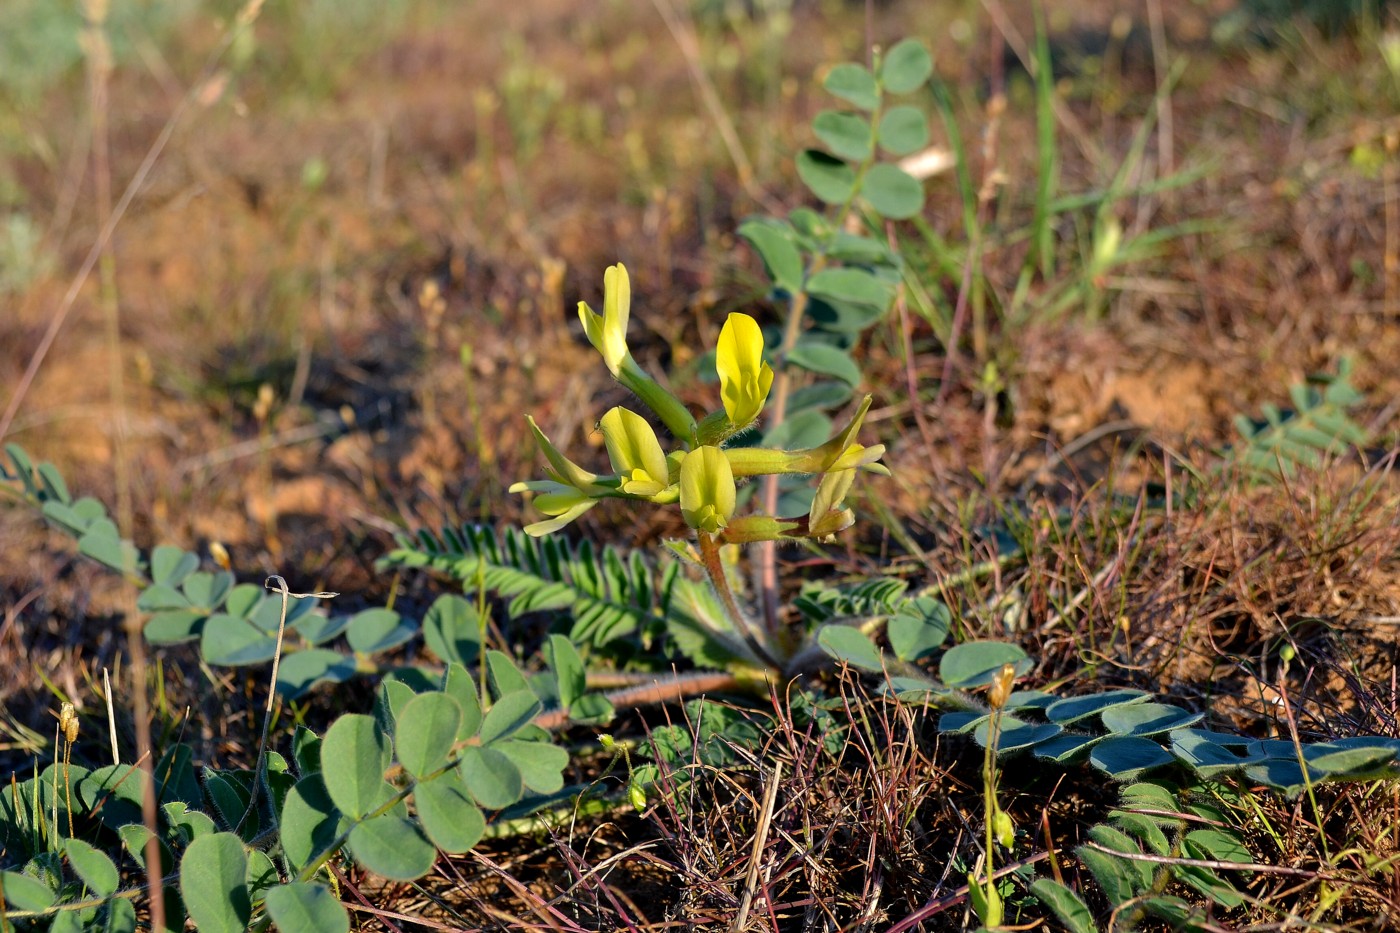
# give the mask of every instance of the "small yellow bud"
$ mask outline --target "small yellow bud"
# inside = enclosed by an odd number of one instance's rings
[[[999,710],[1004,707],[1011,694],[1016,676],[1015,665],[1006,662],[998,672],[993,680],[989,696],[989,704],[995,710]]]
[[[74,744],[79,734],[79,722],[74,705],[65,701],[61,707],[59,718],[59,726],[60,730],[69,744]]]

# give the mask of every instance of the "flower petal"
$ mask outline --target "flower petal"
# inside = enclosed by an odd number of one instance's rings
[[[633,495],[651,496],[660,492],[669,484],[667,460],[654,431],[643,417],[625,408],[615,407],[607,412],[600,421],[610,460],[615,471],[622,476],[622,490]]]
[[[720,380],[723,405],[730,421],[736,428],[745,426],[755,420],[762,410],[774,378],[773,370],[763,359],[764,340],[761,329],[755,320],[748,315],[736,312],[729,314],[718,339],[716,350],[716,370]]]
[[[723,451],[714,446],[701,446],[687,454],[681,465],[679,481],[682,514],[691,527],[710,533],[718,533],[732,516],[736,505],[737,492],[731,468]]]

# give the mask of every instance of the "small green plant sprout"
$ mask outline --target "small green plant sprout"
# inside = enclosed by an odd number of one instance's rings
[[[854,515],[844,504],[858,469],[889,475],[880,461],[884,445],[864,446],[855,440],[872,400],[866,396],[848,425],[818,447],[798,449],[727,445],[761,416],[774,380],[774,370],[764,358],[765,343],[760,325],[747,314],[731,313],[720,331],[715,356],[722,406],[697,421],[685,405],[638,366],[627,347],[626,329],[630,312],[630,279],[621,263],[605,271],[604,312],[600,315],[582,301],[578,310],[586,335],[616,379],[636,395],[669,430],[678,446],[668,453],[645,418],[627,408],[613,407],[599,421],[613,473],[594,474],[565,457],[531,418],[529,423],[547,463],[547,479],[515,483],[510,491],[535,494],[534,506],[549,518],[525,527],[528,534],[539,537],[561,529],[606,497],[678,506],[686,523],[693,530],[699,561],[720,599],[733,634],[741,639],[749,660],[765,667],[782,667],[793,651],[792,641],[774,629],[758,631],[737,604],[720,553],[721,545],[805,539],[825,540],[854,523]],[[821,478],[807,515],[781,518],[766,514],[738,514],[738,483],[755,477],[817,473]]]

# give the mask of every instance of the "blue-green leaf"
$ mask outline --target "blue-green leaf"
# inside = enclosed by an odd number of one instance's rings
[[[586,692],[586,671],[582,659],[573,643],[567,637],[553,633],[543,647],[544,653],[548,664],[557,677],[560,705],[567,710]]]
[[[409,774],[419,779],[445,766],[457,736],[462,717],[461,707],[454,698],[443,693],[432,692],[419,695],[408,702],[397,719],[395,742],[398,760]]]
[[[791,295],[801,291],[803,278],[803,261],[792,230],[786,225],[764,219],[744,221],[737,230],[738,234],[750,243],[763,261],[773,284]]]
[[[318,771],[301,779],[288,794],[283,807],[279,829],[283,850],[293,868],[299,870],[325,852],[348,826],[348,822],[331,799],[321,775]]]
[[[276,639],[254,626],[244,619],[221,613],[207,618],[202,630],[200,652],[207,663],[225,666],[237,666],[261,663],[271,660],[276,652]]]
[[[322,762],[335,762],[334,767],[323,767],[322,774],[329,796],[339,809],[352,818],[362,818],[385,802],[392,793],[392,786],[385,783],[384,774],[390,762],[390,753],[382,733],[377,729],[373,717],[360,714],[346,714],[337,719],[326,732],[322,744]]]
[[[807,289],[810,294],[837,301],[867,305],[882,310],[887,308],[894,299],[894,287],[861,268],[842,267],[823,270],[812,276],[808,283]]]
[[[921,183],[895,164],[880,163],[870,167],[862,182],[860,190],[861,197],[879,214],[893,220],[908,219],[916,216],[923,210],[924,194]]]
[[[880,147],[894,156],[902,156],[910,154],[926,147],[930,137],[928,122],[923,113],[915,107],[904,105],[889,108],[880,121],[877,137]]]
[[[468,746],[463,751],[459,767],[462,778],[471,795],[483,807],[494,810],[502,809],[516,803],[523,795],[523,779],[517,767],[505,754],[491,747]]]
[[[855,191],[856,177],[854,170],[844,161],[821,151],[809,149],[800,153],[796,160],[797,171],[800,179],[819,199],[828,204],[843,204],[850,200]]]
[[[981,641],[961,644],[949,649],[940,660],[940,678],[946,685],[965,689],[990,684],[1005,664],[1012,664],[1018,676],[1030,670],[1035,664],[1018,645],[1002,642]]]
[[[928,80],[932,73],[933,61],[928,51],[918,39],[906,38],[889,49],[881,59],[879,72],[881,85],[890,93],[901,94],[911,92]]]
[[[474,663],[479,655],[481,646],[481,631],[480,620],[474,606],[463,597],[453,594],[444,594],[435,601],[424,616],[423,627],[424,638],[428,648],[444,662],[460,664],[464,666]]]
[[[291,652],[285,655],[279,665],[277,687],[278,691],[288,698],[297,698],[309,692],[321,682],[343,683],[356,675],[356,665],[354,659],[334,650],[321,648],[313,648]]]
[[[834,376],[853,386],[858,385],[862,379],[859,367],[846,351],[832,345],[812,342],[800,342],[787,353],[787,362],[818,374]]]
[[[854,63],[842,63],[831,68],[822,84],[828,92],[864,110],[873,110],[879,105],[879,89],[873,75],[864,66]]]
[[[541,709],[541,705],[534,693],[527,688],[514,690],[502,696],[492,707],[483,719],[480,731],[480,742],[485,745],[497,740],[510,737],[524,728],[537,716]]]
[[[828,656],[857,668],[874,672],[882,671],[883,667],[880,652],[871,639],[857,628],[838,624],[823,626],[818,635],[818,644]]]
[[[198,569],[199,560],[197,556],[178,547],[163,544],[153,549],[150,560],[152,583],[173,587],[179,586],[189,574]]]
[[[506,739],[493,744],[492,748],[501,752],[516,766],[525,785],[537,793],[552,794],[562,789],[564,783],[562,773],[569,760],[568,752],[559,746],[546,742],[523,741],[518,739]]]
[[[294,882],[267,890],[265,898],[266,909],[279,929],[285,931],[316,931],[320,933],[349,933],[350,923],[348,912],[326,886],[318,883]]]
[[[246,884],[247,858],[242,841],[233,833],[219,833],[194,840],[186,850],[181,862],[180,888],[185,907],[201,933],[244,933],[252,914],[252,904]]]
[[[815,117],[812,124],[814,132],[834,154],[844,159],[859,162],[869,157],[874,149],[869,118],[850,113],[824,110]]]
[[[448,854],[460,854],[470,850],[480,840],[485,830],[485,819],[480,809],[470,798],[458,771],[453,771],[428,781],[417,784],[414,790],[414,803],[417,816],[427,836],[437,848]]]
[[[370,654],[386,651],[410,640],[418,632],[418,624],[413,620],[402,619],[398,613],[384,608],[373,608],[358,613],[350,620],[346,633],[351,648],[357,653]]]
[[[430,871],[436,856],[436,849],[424,836],[419,826],[405,817],[392,813],[386,813],[355,825],[348,838],[348,847],[357,862],[375,874],[392,880],[411,881],[421,877]]]

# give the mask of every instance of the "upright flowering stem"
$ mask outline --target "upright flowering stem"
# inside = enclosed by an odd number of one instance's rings
[[[756,636],[752,626],[741,610],[733,594],[720,553],[720,544],[714,535],[702,530],[697,530],[698,547],[704,568],[709,579],[719,597],[732,625],[759,661],[775,669],[783,667]]]

